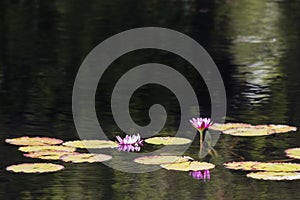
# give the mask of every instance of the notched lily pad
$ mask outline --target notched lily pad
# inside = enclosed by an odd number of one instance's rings
[[[88,163],[100,162],[107,161],[113,158],[112,157],[112,156],[104,154],[100,154],[82,153],[74,153],[76,154],[72,154],[61,156],[60,159],[66,162],[81,163],[87,162]]]
[[[190,139],[177,137],[155,137],[151,138],[145,139],[145,142],[150,144],[161,145],[180,145],[187,144],[193,142]]]
[[[59,139],[46,137],[33,137],[23,136],[23,137],[8,139],[5,140],[5,142],[11,144],[21,146],[26,146],[31,145],[29,146],[47,145],[55,145],[63,143],[63,141]]]
[[[300,179],[300,173],[294,172],[254,172],[247,174],[247,177],[254,178],[254,179],[269,180],[296,180]]]
[[[21,147],[17,150],[19,150],[23,152],[29,152],[42,151],[51,150],[66,151],[73,152],[77,149],[73,147],[61,146],[57,146],[53,145],[51,146],[27,146]]]
[[[75,141],[68,141],[63,143],[64,146],[66,146],[78,148],[83,148],[90,149],[88,148],[94,149],[109,148],[113,148],[118,147],[118,143],[108,140],[77,140]]]
[[[47,160],[59,160],[61,156],[72,154],[76,153],[74,152],[65,151],[59,150],[42,150],[44,151],[39,151],[31,152],[23,155],[26,157],[35,158],[37,158]]]
[[[300,148],[293,148],[285,150],[287,156],[291,158],[300,159]]]
[[[300,164],[294,163],[274,163],[260,162],[250,161],[246,161],[244,162],[239,162],[225,163],[224,166],[229,169],[240,170],[266,171],[279,172],[291,172],[300,171]]]
[[[169,164],[172,163],[185,162],[189,161],[191,159],[190,157],[174,156],[165,156],[161,155],[163,156],[147,156],[141,157],[134,159],[134,162],[142,164],[151,165]]]
[[[166,169],[169,170],[186,171],[192,171],[205,170],[212,169],[216,166],[215,165],[210,163],[204,162],[193,161],[191,162],[183,162],[179,163],[165,164],[160,165],[161,167]]]
[[[40,173],[53,172],[58,171],[64,169],[64,166],[56,164],[48,163],[25,163],[21,164],[13,165],[7,167],[6,170],[18,173]]]
[[[275,130],[267,128],[260,128],[253,126],[249,127],[239,128],[234,128],[223,131],[224,134],[227,134],[235,136],[262,136],[269,135],[275,133]]]

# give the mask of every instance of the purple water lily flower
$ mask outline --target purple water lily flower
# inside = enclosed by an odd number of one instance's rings
[[[125,145],[119,144],[118,149],[120,151],[135,152],[133,151],[139,152],[141,149],[142,148],[138,145]]]
[[[209,118],[192,118],[190,121],[195,128],[202,132],[206,129],[210,127],[213,123],[211,119]]]
[[[128,145],[139,146],[143,146],[143,140],[141,139],[139,134],[135,135],[126,135],[124,139],[123,140],[120,136],[116,136],[116,137],[118,141],[119,145]]]
[[[199,180],[203,180],[205,182],[210,180],[210,171],[208,170],[201,170],[197,171],[190,171],[189,174],[195,179]]]

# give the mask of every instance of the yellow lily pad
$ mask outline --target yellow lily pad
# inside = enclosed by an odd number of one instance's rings
[[[250,126],[252,127],[236,128],[234,128],[223,131],[224,134],[227,134],[235,136],[262,136],[269,135],[275,133],[275,131],[274,129],[266,128],[258,128],[254,126]]]
[[[238,128],[250,127],[251,126],[250,124],[240,123],[227,123],[223,124],[215,123],[210,127],[209,128],[209,129],[221,131],[224,131],[229,129]]]
[[[254,172],[247,174],[247,177],[254,178],[254,179],[269,180],[299,180],[300,178],[300,173],[294,172]]]
[[[145,157],[141,157],[134,159],[134,162],[142,164],[151,165],[169,164],[171,163],[186,162],[188,161],[192,158],[187,157],[177,156],[143,156]]]
[[[89,163],[100,162],[107,161],[113,158],[112,157],[112,156],[104,154],[100,154],[82,153],[74,153],[76,154],[71,154],[65,155],[60,157],[60,159],[66,162],[81,163],[87,162]]]
[[[118,143],[108,140],[77,140],[75,141],[68,141],[63,143],[64,146],[74,147],[77,148],[84,148],[88,149],[91,148],[95,149],[106,148],[113,148],[118,147]]]
[[[216,166],[215,165],[210,163],[204,162],[193,161],[191,162],[184,162],[178,163],[164,164],[160,165],[161,167],[166,169],[169,170],[186,171],[192,171],[205,170],[212,169]]]
[[[40,151],[36,151],[25,154],[24,155],[25,157],[36,158],[47,160],[59,160],[61,156],[70,154],[74,154],[75,152],[64,151],[58,150],[44,150]]]
[[[300,148],[293,148],[285,150],[287,156],[291,158],[300,159]]]
[[[193,142],[190,139],[177,137],[155,137],[151,138],[145,139],[145,142],[150,144],[161,145],[178,145],[187,144]]]
[[[246,161],[242,162],[235,162],[225,163],[224,166],[225,168],[237,170],[256,170],[252,167],[255,165],[259,163],[260,162],[254,161]]]
[[[59,139],[46,137],[33,137],[23,136],[23,137],[8,139],[5,140],[5,142],[11,144],[21,146],[26,146],[31,145],[29,146],[47,145],[55,145],[63,143],[63,141]]]
[[[64,169],[64,166],[56,164],[48,163],[25,163],[21,164],[13,165],[7,167],[6,170],[18,173],[40,173],[53,172],[58,171]]]
[[[260,162],[250,161],[247,161],[243,162],[239,162],[225,163],[224,166],[229,169],[240,170],[244,170],[263,171],[282,172],[289,172],[300,171],[300,164],[294,163],[274,163]]]
[[[41,151],[50,150],[67,151],[72,152],[76,150],[77,149],[73,147],[61,146],[49,145],[51,146],[27,146],[21,147],[17,150],[19,150],[23,152],[28,152]]]
[[[211,128],[209,129],[222,131],[225,134],[227,134],[235,136],[261,136],[270,135],[276,133],[283,133],[292,131],[296,131],[297,129],[296,127],[285,125],[276,125],[272,124],[266,125],[255,125],[240,123],[233,123],[219,124],[215,123],[214,125],[210,127]]]

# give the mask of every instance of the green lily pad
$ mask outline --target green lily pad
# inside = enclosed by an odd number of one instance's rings
[[[95,149],[108,148],[113,148],[118,147],[118,143],[108,140],[77,140],[75,141],[68,141],[63,143],[64,146],[66,146],[78,148],[84,148],[88,149],[91,148]]]
[[[254,172],[247,174],[247,177],[254,178],[254,179],[269,180],[299,180],[300,178],[300,173],[294,172]]]
[[[100,162],[107,161],[113,158],[112,157],[112,156],[104,154],[100,154],[82,153],[74,153],[76,154],[71,154],[65,155],[60,157],[60,159],[66,162],[78,163],[82,163],[86,162],[89,163]]]
[[[190,157],[174,156],[143,156],[145,157],[141,157],[134,159],[134,162],[142,164],[151,165],[169,164],[172,163],[185,162],[189,161],[191,159]]]
[[[59,160],[61,156],[65,155],[74,154],[75,152],[64,151],[58,150],[44,150],[40,151],[36,151],[25,154],[24,155],[25,157],[36,158],[47,160]]]
[[[72,152],[76,150],[77,149],[73,147],[61,146],[49,145],[51,146],[27,146],[21,147],[17,150],[19,150],[23,152],[28,152],[41,151],[50,150],[67,151]]]
[[[190,139],[177,137],[155,137],[151,138],[145,139],[145,142],[150,144],[161,145],[180,145],[187,144],[193,142]]]
[[[300,148],[293,148],[285,150],[287,156],[291,158],[300,159]]]
[[[59,139],[46,137],[33,137],[23,136],[23,137],[8,139],[5,140],[5,142],[11,144],[21,146],[26,146],[31,145],[29,146],[47,145],[55,145],[63,143],[63,141]]]
[[[25,163],[21,164],[13,165],[7,167],[6,170],[18,173],[40,173],[53,172],[58,171],[64,169],[64,166],[56,164],[48,163]]]
[[[246,161],[244,162],[237,162],[225,163],[224,166],[229,169],[240,170],[266,171],[279,172],[289,172],[300,171],[300,164],[294,163],[274,163],[260,162],[250,161]]]
[[[204,162],[193,161],[191,162],[184,162],[178,163],[164,164],[160,165],[161,167],[166,169],[169,170],[186,171],[192,171],[205,170],[212,169],[216,166],[215,165],[210,163]]]
[[[251,126],[250,124],[240,123],[231,123],[221,124],[215,123],[210,127],[209,128],[209,129],[221,131],[224,131],[229,129],[238,128],[250,127]]]

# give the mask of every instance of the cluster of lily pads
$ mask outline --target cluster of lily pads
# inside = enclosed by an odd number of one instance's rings
[[[229,169],[236,170],[255,171],[248,174],[247,173],[247,177],[264,180],[293,180],[300,179],[300,164],[296,163],[276,162],[268,162],[246,161],[241,162],[233,162],[225,163],[224,167]],[[284,133],[297,130],[297,128],[292,126],[284,125],[276,125],[272,124],[268,125],[254,125],[239,123],[228,123],[226,124],[215,124],[209,128],[211,129],[221,131],[225,134],[228,134],[234,136],[264,136],[273,134],[278,133]],[[300,159],[300,148],[292,148],[285,151],[288,157],[296,159]]]
[[[117,142],[106,140],[86,140],[68,141],[64,142],[60,139],[44,137],[29,137],[25,136],[20,138],[6,139],[7,143],[19,146],[20,151],[25,152],[24,156],[31,158],[35,158],[47,160],[60,160],[65,162],[80,163],[84,163],[103,162],[112,159],[111,155],[102,154],[84,153],[77,151],[78,149],[103,148],[115,148],[120,151],[137,152],[144,146],[143,142],[156,145],[179,145],[191,143],[192,141],[186,138],[173,137],[169,136],[165,137],[153,137],[142,140],[139,134],[135,135],[126,135],[123,139],[119,136],[116,136]],[[202,147],[203,132],[208,129],[220,131],[225,134],[229,134],[235,136],[260,136],[293,131],[297,131],[296,127],[284,125],[254,125],[238,123],[215,124],[208,118],[193,118],[190,122],[200,132],[200,151]],[[140,164],[149,165],[158,165],[162,168],[169,170],[184,171],[188,171],[191,176],[195,179],[205,181],[210,179],[210,170],[216,166],[212,163],[197,161],[188,156],[166,155],[156,155],[154,156],[145,156],[136,158],[133,161]],[[225,163],[224,166],[229,169],[233,169],[259,171],[248,174],[247,177],[268,180],[287,180],[300,179],[300,164],[294,163],[274,163],[250,161],[238,162]],[[34,173],[38,173],[58,171],[64,169],[65,166],[51,163],[23,163],[21,164],[8,166],[6,169],[13,172]],[[300,159],[300,148],[286,149],[287,156],[296,159]]]

